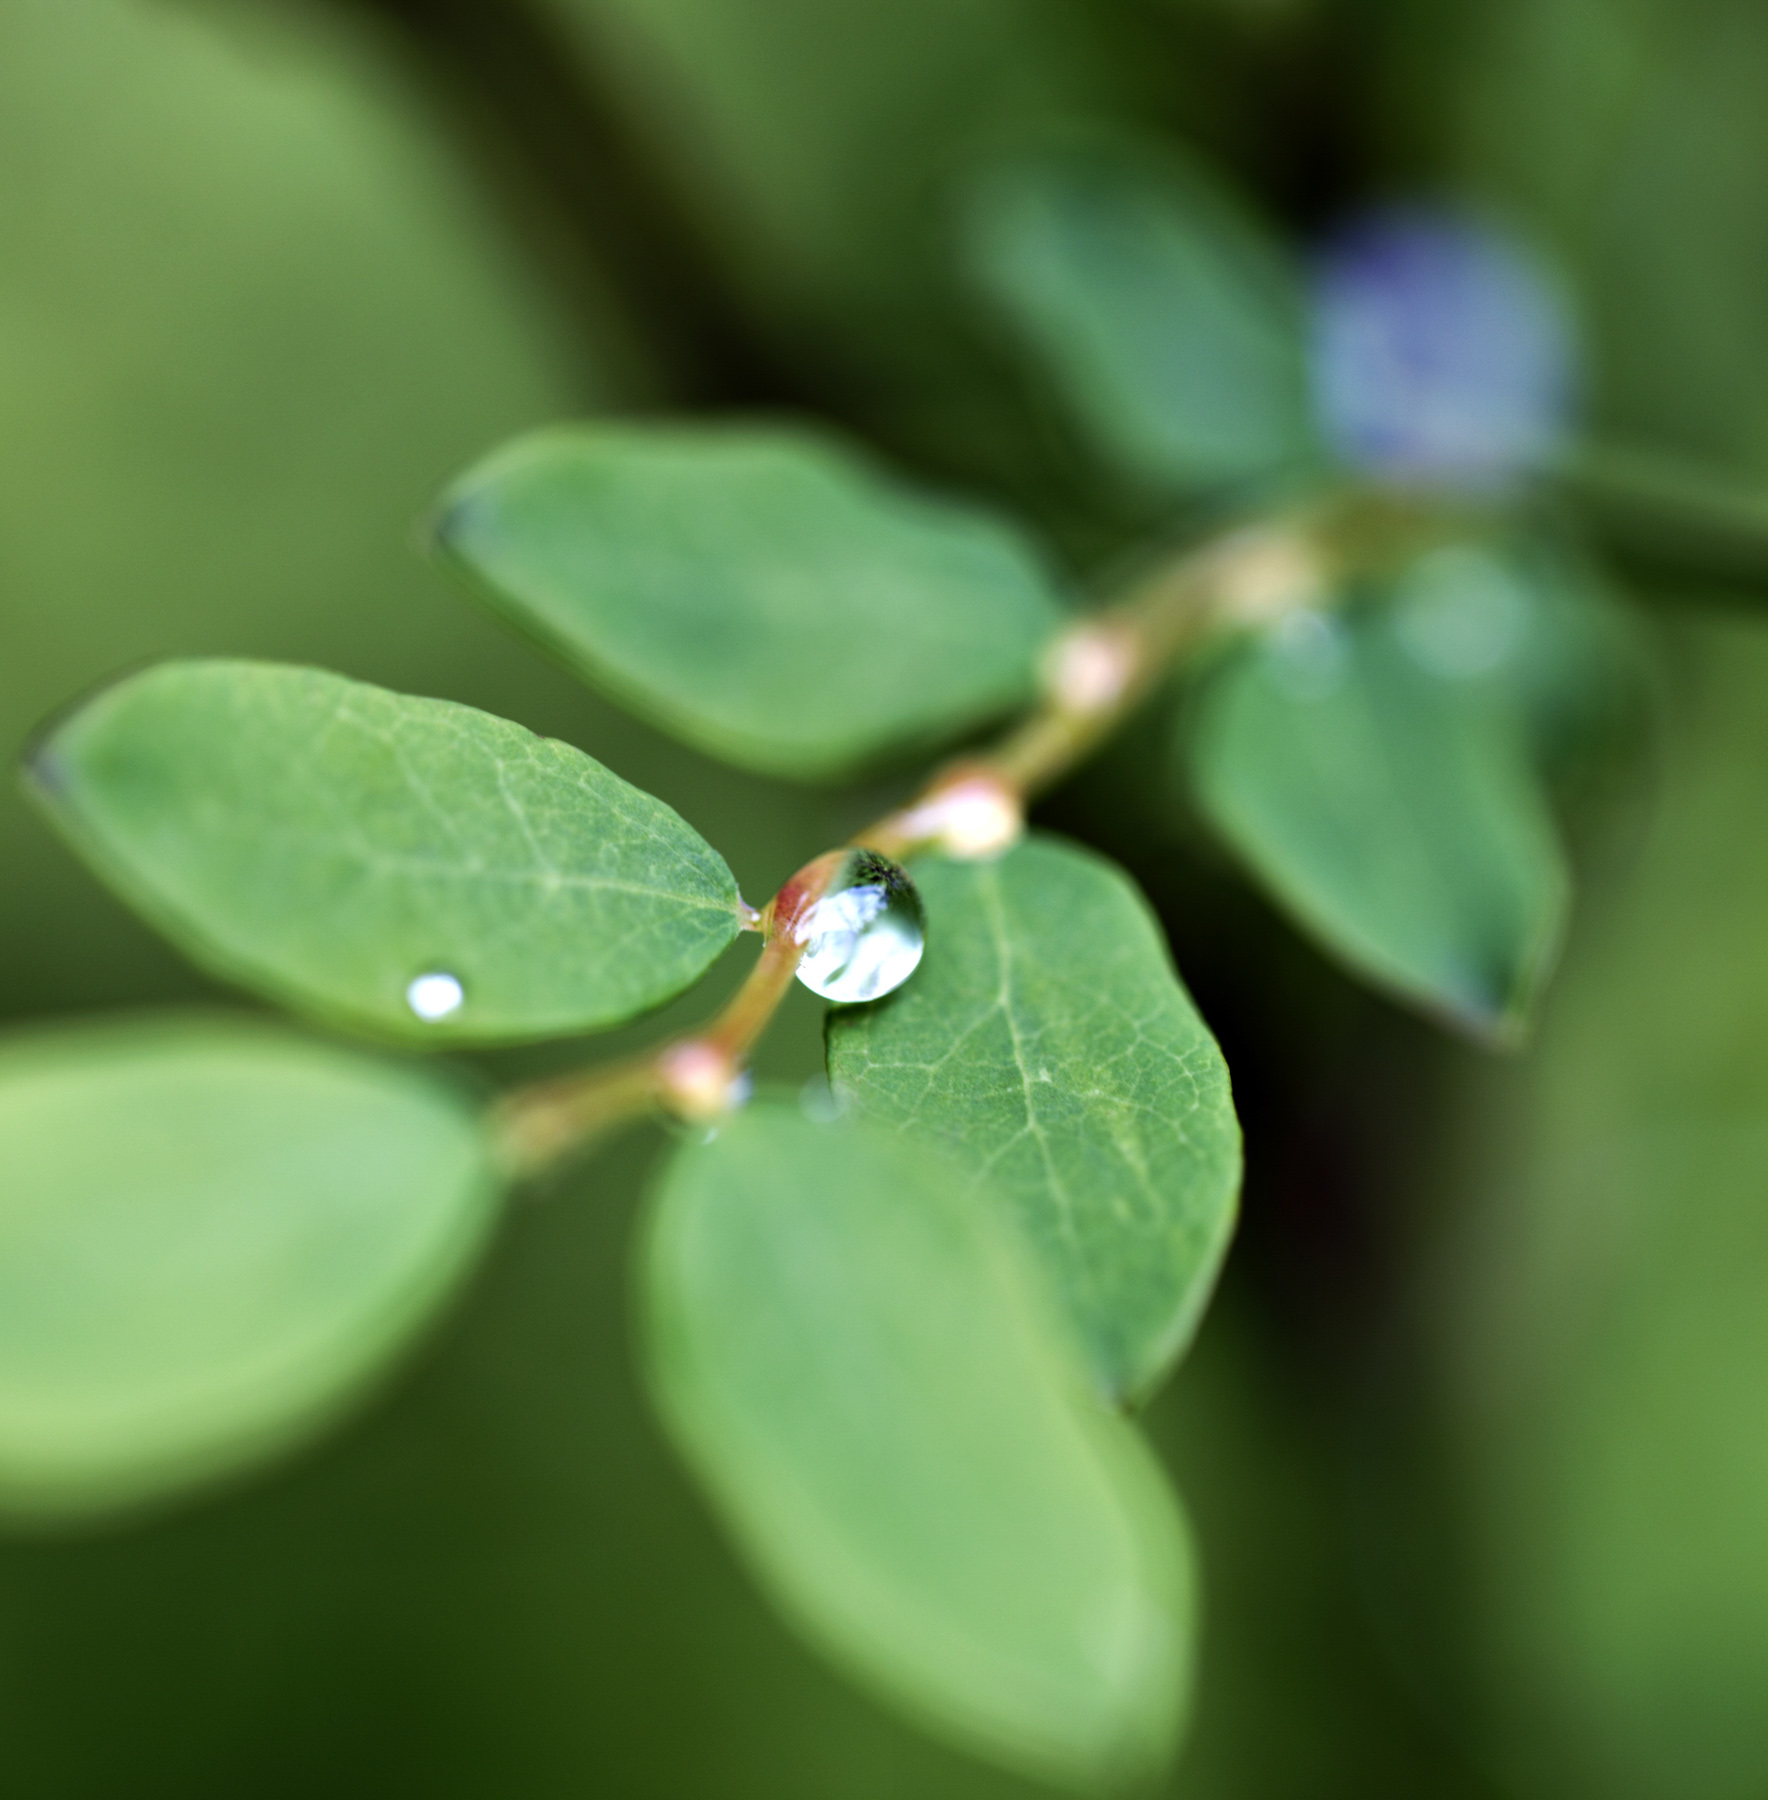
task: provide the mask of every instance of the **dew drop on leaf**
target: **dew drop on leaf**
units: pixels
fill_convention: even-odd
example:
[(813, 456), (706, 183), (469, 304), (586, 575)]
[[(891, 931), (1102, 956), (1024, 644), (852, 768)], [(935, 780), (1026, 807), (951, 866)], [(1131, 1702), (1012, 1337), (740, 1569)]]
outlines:
[(464, 987), (457, 977), (445, 971), (431, 971), (419, 975), (411, 981), (406, 990), (406, 1000), (414, 1015), (427, 1022), (438, 1022), (456, 1013), (464, 1002)]
[(819, 1073), (804, 1084), (799, 1093), (799, 1108), (804, 1117), (817, 1124), (831, 1124), (843, 1117), (847, 1109), (842, 1097), (832, 1087), (826, 1075)]
[(1306, 702), (1324, 701), (1341, 688), (1348, 674), (1349, 654), (1344, 626), (1335, 616), (1304, 608), (1285, 615), (1268, 632), (1271, 673), (1280, 688), (1293, 698)]
[(1496, 558), (1472, 546), (1450, 545), (1429, 553), (1414, 566), (1402, 583), (1394, 616), (1395, 628), (1405, 652), (1421, 667), (1445, 680), (1469, 680), (1495, 671), (1512, 659), (1528, 630), (1529, 598), (1514, 575)]
[(799, 981), (821, 996), (837, 1002), (866, 1002), (890, 993), (905, 982), (920, 962), (924, 945), (924, 916), (919, 894), (903, 867), (874, 852), (861, 850), (850, 853), (821, 896), (793, 925), (794, 938), (805, 947), (797, 971)]

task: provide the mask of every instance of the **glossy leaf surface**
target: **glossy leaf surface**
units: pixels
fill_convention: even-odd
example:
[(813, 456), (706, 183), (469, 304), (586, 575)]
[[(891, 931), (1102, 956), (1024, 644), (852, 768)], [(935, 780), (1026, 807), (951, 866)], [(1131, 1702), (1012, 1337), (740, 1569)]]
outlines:
[(980, 1187), (1009, 1203), (1084, 1343), (1094, 1380), (1111, 1396), (1144, 1395), (1171, 1366), (1199, 1320), (1231, 1235), (1240, 1173), (1240, 1139), (1223, 1058), (1176, 975), (1157, 924), (1126, 876), (1098, 856), (1055, 838), (1031, 838), (998, 862), (960, 863), (923, 859), (914, 866), (928, 916), (927, 954), (914, 979), (886, 1002), (832, 1012), (828, 1030), (829, 1070), (837, 1091), (903, 1136), (936, 1141)]
[(953, 1173), (888, 1133), (850, 1121), (816, 1125), (785, 1104), (763, 1103), (731, 1122), (713, 1143), (680, 1152), (664, 1178), (644, 1262), (652, 1381), (666, 1421), (759, 1577), (799, 1626), (868, 1686), (935, 1729), (1003, 1762), (1085, 1787), (1147, 1771), (1169, 1752), (1188, 1685), (1192, 1608), (1189, 1543), (1175, 1504), (1133, 1430), (1090, 1399), (1012, 1235)]
[(738, 764), (795, 779), (826, 778), (957, 731), (1025, 700), (1032, 688), (1039, 653), (1061, 616), (1048, 576), (1025, 541), (992, 517), (901, 488), (836, 443), (802, 432), (603, 426), (547, 432), (511, 446), (465, 478), (446, 504), (437, 529), (442, 551), (500, 611), (537, 636), (586, 679), (696, 746)]
[(1569, 892), (1565, 865), (1538, 778), (1530, 765), (1526, 727), (1514, 702), (1475, 677), (1484, 671), (1454, 662), (1457, 641), (1423, 610), (1370, 611), (1345, 619), (1303, 613), (1241, 653), (1210, 682), (1189, 745), (1196, 788), (1205, 812), (1278, 900), (1333, 953), (1367, 978), (1482, 1038), (1504, 1040), (1517, 1033), (1560, 940)]
[(163, 1022), (32, 1033), (0, 1043), (0, 1508), (37, 1515), (92, 1513), (147, 1500), (253, 1464), (314, 1430), (406, 1344), (475, 1260), (495, 1212), (497, 1188), (475, 1116), (453, 1090), (429, 1077), (251, 1024)]
[[(463, 705), (403, 696), (321, 671), (254, 662), (167, 663), (126, 680), (79, 708), (41, 747), (32, 764), (38, 792), (55, 819), (117, 889), (207, 966), (295, 1005), (364, 1028), (461, 1042), (535, 1038), (607, 1026), (658, 1004), (694, 981), (739, 930), (735, 882), (721, 858), (674, 812), (572, 747)], [(431, 977), (458, 984), (458, 1000), (439, 1013), (423, 999)]]
[(966, 214), (969, 258), (977, 284), (1016, 329), (1096, 449), (1133, 481), (1164, 490), (1269, 475), (1315, 456), (1303, 345), (1299, 286), (1274, 239), (1228, 195), (1169, 154), (1101, 143), (1042, 153), (1002, 165), (976, 187)]

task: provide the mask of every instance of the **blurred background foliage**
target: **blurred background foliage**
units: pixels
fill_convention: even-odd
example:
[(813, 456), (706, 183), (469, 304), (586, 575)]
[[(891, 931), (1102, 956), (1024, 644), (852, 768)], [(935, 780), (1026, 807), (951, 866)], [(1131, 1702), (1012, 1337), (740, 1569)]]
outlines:
[[(125, 666), (175, 652), (276, 655), (482, 705), (579, 744), (681, 809), (758, 894), (855, 820), (875, 796), (807, 793), (721, 769), (609, 710), (469, 610), (414, 553), (414, 523), (451, 473), (518, 428), (607, 407), (709, 406), (818, 411), (872, 436), (900, 461), (1018, 503), (1090, 574), (1143, 523), (1027, 387), (954, 273), (948, 183), (973, 154), (1077, 117), (1163, 128), (1212, 158), (1305, 237), (1370, 198), (1443, 188), (1506, 209), (1562, 259), (1589, 327), (1595, 419), (1617, 438), (1699, 451), (1737, 480), (1768, 476), (1768, 19), (1752, 0), (26, 0), (0, 0), (0, 733), (13, 751), (44, 715)], [(1768, 1211), (1768, 946), (1768, 639), (1742, 594), (1639, 565), (1660, 681), (1647, 743), (1573, 820), (1582, 887), (1568, 960), (1526, 1054), (1487, 1062), (1351, 990), (1188, 839), (1122, 798), (1138, 738), (1048, 809), (1128, 861), (1150, 889), (1234, 1070), (1251, 1154), (1246, 1225), (1200, 1347), (1151, 1417), (1198, 1518), (1209, 1606), (1199, 1726), (1170, 1791), (1202, 1797), (1593, 1795), (1743, 1800), (1768, 1792)], [(630, 1374), (623, 1247), (652, 1146), (635, 1137), (524, 1213), (443, 1341), (347, 1433), (286, 1470), (170, 1518), (0, 1546), (0, 1729), (8, 1791), (36, 1796), (387, 1795), (1005, 1796), (1021, 1788), (900, 1730), (811, 1661), (752, 1595), (653, 1433)], [(10, 794), (0, 801), (0, 1010), (9, 1018), (221, 997), (95, 887)], [(799, 1081), (816, 1066), (815, 1008), (803, 1004), (769, 1043), (764, 1073)]]

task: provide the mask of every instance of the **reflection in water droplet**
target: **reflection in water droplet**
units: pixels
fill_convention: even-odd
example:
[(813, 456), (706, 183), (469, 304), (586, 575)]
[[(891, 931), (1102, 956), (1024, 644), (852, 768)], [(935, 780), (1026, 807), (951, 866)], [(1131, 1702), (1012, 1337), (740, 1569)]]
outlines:
[(1441, 548), (1420, 559), (1404, 576), (1395, 612), (1395, 630), (1404, 649), (1420, 666), (1447, 680), (1466, 680), (1490, 673), (1512, 658), (1526, 633), (1531, 601), (1509, 569), (1490, 553), (1465, 545)]
[(464, 1000), (464, 988), (458, 978), (448, 972), (432, 971), (420, 975), (411, 981), (406, 991), (406, 1000), (412, 1012), (424, 1022), (435, 1022), (448, 1017), (459, 1010)]
[(1341, 686), (1348, 671), (1349, 654), (1344, 627), (1335, 616), (1308, 609), (1299, 609), (1284, 616), (1268, 633), (1270, 671), (1278, 686), (1294, 698), (1306, 701), (1323, 701)]
[(921, 960), (924, 944), (924, 918), (919, 895), (907, 873), (891, 859), (864, 850), (850, 853), (822, 895), (793, 926), (794, 936), (805, 948), (796, 974), (803, 984), (824, 997), (839, 1002), (865, 1002), (888, 994), (905, 982)]

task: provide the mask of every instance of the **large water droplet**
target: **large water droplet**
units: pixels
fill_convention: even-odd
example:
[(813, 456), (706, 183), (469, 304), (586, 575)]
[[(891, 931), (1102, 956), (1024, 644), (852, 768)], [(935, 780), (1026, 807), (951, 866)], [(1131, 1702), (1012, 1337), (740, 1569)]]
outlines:
[(921, 960), (924, 946), (924, 916), (918, 891), (901, 866), (874, 852), (861, 850), (848, 855), (823, 893), (793, 925), (794, 939), (805, 947), (797, 971), (799, 981), (821, 996), (839, 1002), (866, 1002), (890, 993), (905, 982)]
[(464, 1001), (464, 988), (458, 977), (444, 971), (430, 971), (413, 978), (406, 991), (406, 1000), (412, 1012), (421, 1020), (431, 1023), (447, 1018), (460, 1009)]

